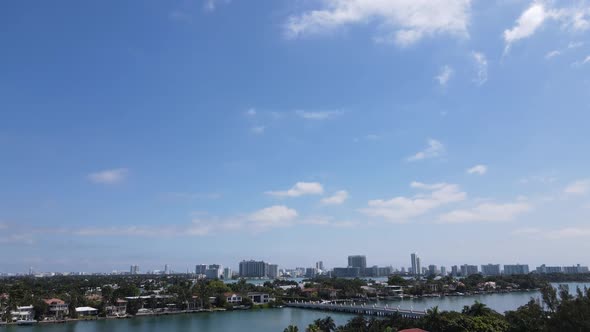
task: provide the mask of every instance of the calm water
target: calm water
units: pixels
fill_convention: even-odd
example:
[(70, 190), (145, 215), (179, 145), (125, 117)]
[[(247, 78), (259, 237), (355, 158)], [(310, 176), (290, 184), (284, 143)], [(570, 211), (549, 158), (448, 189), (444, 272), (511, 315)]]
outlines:
[[(337, 324), (343, 324), (352, 316), (344, 314), (320, 312), (289, 308), (275, 309), (192, 314), (171, 316), (149, 317), (121, 320), (106, 320), (55, 325), (40, 325), (28, 327), (15, 326), (0, 328), (0, 331), (23, 332), (124, 332), (131, 331), (135, 332), (184, 331), (235, 331), (280, 332), (287, 326), (291, 324), (298, 325), (301, 330), (314, 320), (329, 315), (333, 317)], [(448, 297), (380, 302), (379, 306), (386, 304), (391, 307), (412, 308), (418, 310), (424, 310), (436, 306), (443, 310), (462, 310), (463, 306), (472, 304), (477, 300), (500, 312), (515, 309), (526, 303), (532, 298), (540, 298), (540, 292), (523, 292), (521, 293), (497, 294), (463, 297)], [(590, 287), (590, 283), (568, 283), (571, 292), (575, 291), (576, 287)]]

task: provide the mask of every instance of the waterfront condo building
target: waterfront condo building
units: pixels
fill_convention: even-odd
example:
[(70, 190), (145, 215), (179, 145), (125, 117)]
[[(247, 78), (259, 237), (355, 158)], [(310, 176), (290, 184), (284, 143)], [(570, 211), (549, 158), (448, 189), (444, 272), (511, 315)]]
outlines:
[(478, 273), (478, 269), (477, 265), (471, 265), (465, 264), (461, 266), (461, 274), (464, 278), (465, 277)]
[(500, 264), (489, 264), (485, 265), (481, 265), (481, 273), (485, 276), (497, 276), (501, 274), (501, 271)]
[(529, 266), (526, 264), (514, 264), (512, 265), (504, 265), (504, 274), (507, 275), (519, 275), (528, 274), (529, 272)]
[(367, 268), (366, 257), (367, 256), (361, 255), (351, 255), (353, 256), (348, 256), (348, 267), (357, 267), (362, 271)]
[(268, 276), (269, 264), (263, 261), (253, 261), (255, 260), (245, 261), (245, 260), (239, 263), (239, 273), (240, 277), (251, 278), (267, 278)]
[(269, 264), (268, 267), (268, 278), (273, 279), (275, 279), (279, 277), (279, 272), (278, 265), (276, 264)]
[(418, 253), (412, 253), (411, 256), (411, 269), (410, 273), (413, 275), (420, 275), (422, 271), (421, 268), (420, 259), (417, 254)]

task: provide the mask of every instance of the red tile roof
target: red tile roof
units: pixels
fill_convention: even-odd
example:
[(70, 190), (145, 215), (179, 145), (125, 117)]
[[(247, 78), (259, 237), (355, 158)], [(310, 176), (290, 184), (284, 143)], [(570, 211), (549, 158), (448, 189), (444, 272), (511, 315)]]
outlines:
[(55, 298), (51, 298), (53, 299), (46, 299), (42, 300), (47, 304), (50, 305), (62, 305), (66, 303), (63, 300)]

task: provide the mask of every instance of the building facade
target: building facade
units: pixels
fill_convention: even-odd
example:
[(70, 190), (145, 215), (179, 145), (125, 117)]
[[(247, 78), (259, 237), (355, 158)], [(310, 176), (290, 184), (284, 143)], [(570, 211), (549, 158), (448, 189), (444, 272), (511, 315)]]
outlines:
[(268, 274), (269, 264), (263, 261), (253, 261), (255, 260), (245, 261), (245, 260), (239, 263), (239, 273), (240, 277), (249, 278), (267, 278)]
[(521, 275), (528, 274), (529, 272), (529, 266), (526, 264), (513, 264), (511, 265), (504, 265), (504, 274), (507, 275)]
[(501, 274), (501, 269), (499, 264), (488, 264), (484, 265), (481, 265), (481, 273), (485, 276), (497, 276)]

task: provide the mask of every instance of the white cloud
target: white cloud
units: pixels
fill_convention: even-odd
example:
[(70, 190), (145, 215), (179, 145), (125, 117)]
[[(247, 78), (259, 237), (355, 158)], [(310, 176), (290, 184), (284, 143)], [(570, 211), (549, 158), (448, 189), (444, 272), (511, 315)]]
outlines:
[(520, 201), (516, 203), (507, 203), (503, 204), (493, 203), (483, 203), (471, 209), (454, 210), (448, 213), (442, 214), (439, 218), (439, 223), (457, 223), (480, 222), (499, 222), (510, 221), (522, 214), (532, 210), (532, 206), (525, 202)]
[(106, 184), (116, 184), (122, 182), (126, 177), (129, 171), (125, 168), (120, 168), (118, 169), (114, 169), (101, 171), (89, 174), (88, 176), (89, 180), (95, 183)]
[(381, 217), (394, 222), (404, 222), (411, 218), (423, 215), (441, 206), (465, 200), (467, 196), (466, 193), (461, 191), (458, 185), (444, 183), (430, 184), (426, 184), (418, 182), (412, 182), (410, 186), (416, 189), (420, 189), (427, 192), (411, 197), (397, 197), (387, 200), (377, 199), (379, 200), (370, 200), (367, 207), (360, 210), (360, 212), (372, 217)]
[(450, 66), (446, 65), (441, 68), (441, 69), (439, 73), (435, 78), (439, 83), (442, 86), (446, 86), (446, 85), (451, 78), (454, 72), (454, 71)]
[(285, 191), (270, 191), (265, 193), (272, 196), (283, 197), (297, 197), (305, 195), (319, 195), (323, 194), (323, 187), (320, 183), (314, 182), (297, 182), (293, 187)]
[(244, 113), (248, 116), (256, 116), (257, 112), (256, 109), (252, 108), (249, 109)]
[(211, 12), (215, 10), (219, 4), (226, 4), (230, 2), (232, 0), (204, 0), (203, 8), (207, 11)]
[(324, 120), (333, 118), (341, 114), (342, 114), (342, 112), (333, 110), (334, 111), (310, 111), (298, 110), (297, 109), (296, 114), (302, 118), (308, 120)]
[(507, 53), (512, 45), (517, 41), (531, 37), (541, 28), (543, 24), (549, 20), (559, 21), (565, 29), (576, 31), (584, 31), (590, 28), (590, 7), (583, 1), (577, 6), (562, 8), (552, 8), (550, 3), (538, 0), (536, 0), (525, 10), (517, 20), (515, 26), (504, 31), (505, 53)]
[(573, 227), (566, 227), (558, 229), (550, 229), (528, 228), (517, 229), (512, 232), (513, 235), (533, 236), (545, 239), (558, 240), (566, 239), (565, 240), (577, 238), (590, 238), (590, 227), (583, 227), (575, 226)]
[(564, 187), (564, 193), (574, 195), (580, 195), (587, 194), (590, 190), (590, 179), (584, 179), (582, 180), (578, 180), (569, 184), (565, 189)]
[(585, 64), (590, 63), (590, 55), (586, 57), (582, 63)]
[(570, 42), (568, 45), (568, 49), (571, 49), (578, 48), (584, 45), (584, 42)]
[(306, 12), (289, 18), (285, 26), (288, 36), (295, 37), (332, 31), (346, 25), (377, 23), (381, 32), (373, 39), (377, 42), (394, 42), (403, 47), (414, 43), (425, 37), (434, 36), (444, 34), (456, 36), (467, 37), (470, 12), (471, 0), (441, 0), (437, 1), (425, 0), (325, 0), (323, 8)]
[(553, 51), (548, 52), (545, 56), (546, 59), (550, 59), (555, 57), (561, 55), (561, 51), (557, 50), (553, 50)]
[(265, 126), (255, 126), (251, 128), (251, 132), (254, 134), (260, 135), (264, 133), (266, 128)]
[(467, 173), (470, 174), (475, 174), (482, 175), (486, 174), (487, 170), (487, 166), (486, 165), (482, 165), (480, 164), (468, 169), (467, 168)]
[(428, 147), (422, 151), (418, 152), (415, 154), (407, 158), (408, 161), (416, 161), (438, 157), (442, 155), (446, 152), (444, 145), (440, 142), (434, 139), (428, 139)]
[(249, 221), (253, 222), (255, 226), (262, 228), (275, 227), (279, 227), (288, 226), (298, 215), (297, 211), (282, 205), (276, 205), (259, 210), (251, 214), (248, 218)]
[(333, 196), (327, 197), (321, 200), (322, 204), (329, 205), (338, 205), (342, 204), (347, 200), (349, 195), (347, 191), (343, 190), (339, 190), (341, 191), (337, 191)]
[(480, 52), (472, 52), (472, 57), (475, 63), (476, 67), (476, 77), (474, 80), (475, 83), (479, 85), (483, 85), (488, 79), (488, 63), (486, 55)]

